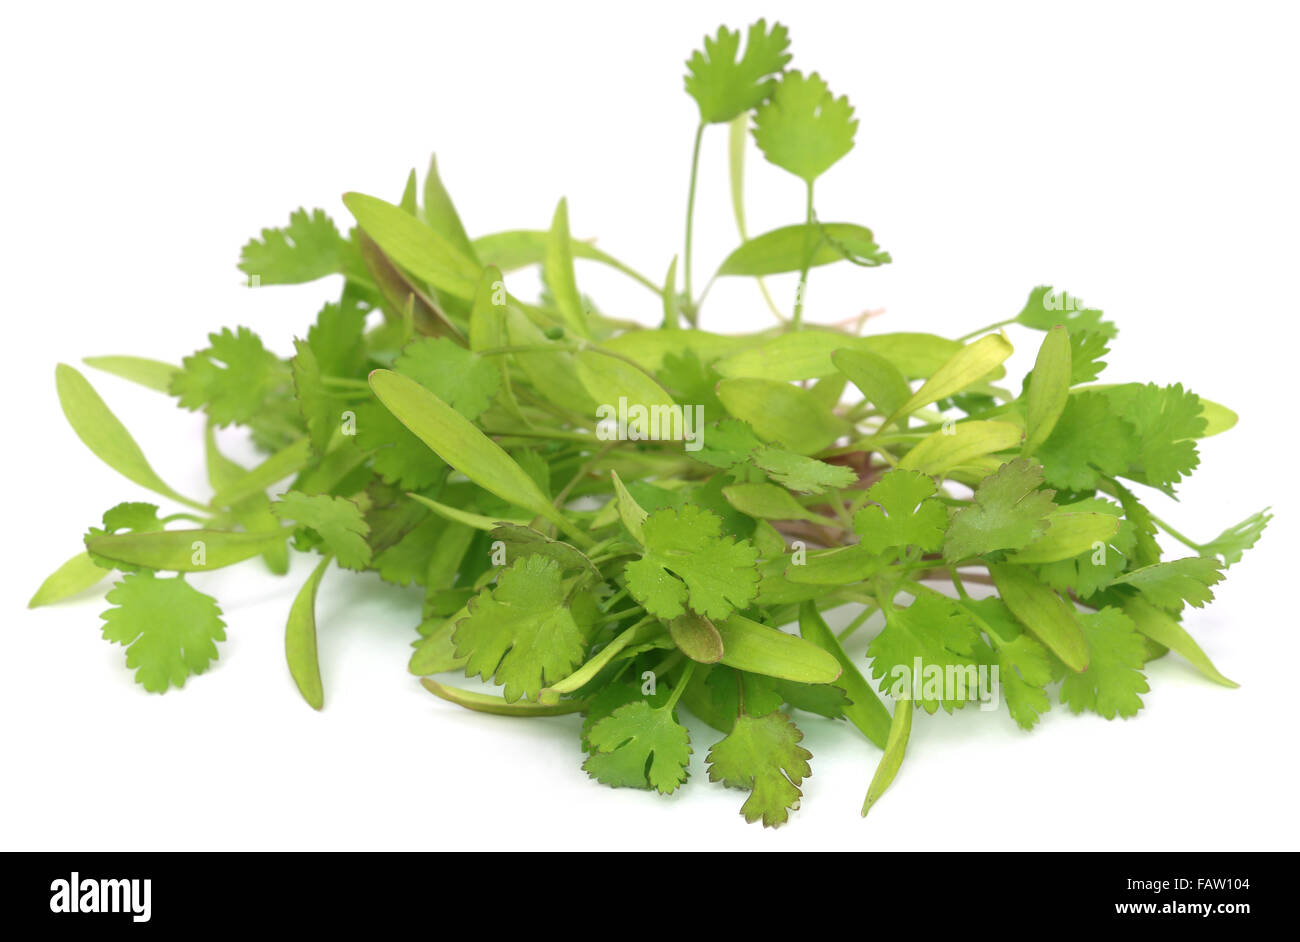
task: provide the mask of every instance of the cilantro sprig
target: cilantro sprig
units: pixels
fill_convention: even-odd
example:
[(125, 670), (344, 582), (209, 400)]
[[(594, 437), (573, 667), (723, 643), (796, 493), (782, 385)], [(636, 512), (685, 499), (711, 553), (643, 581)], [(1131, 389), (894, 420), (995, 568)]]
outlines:
[[(815, 72), (792, 68), (787, 28), (760, 20), (742, 33), (723, 27), (686, 61), (685, 88), (697, 107), (681, 284), (675, 257), (660, 282), (573, 234), (563, 199), (548, 226), (471, 235), (433, 161), (421, 187), (413, 170), (397, 202), (349, 192), (353, 226), (302, 208), (245, 244), (237, 265), (251, 287), (340, 278), (339, 297), (308, 319), (286, 357), (245, 326), (224, 326), (177, 365), (127, 356), (89, 357), (87, 364), (174, 397), (177, 407), (205, 415), (206, 496), (183, 495), (165, 482), (87, 378), (68, 364), (56, 368), (57, 395), (72, 429), (98, 458), (160, 503), (130, 493), (95, 520), (71, 522), (83, 544), (34, 594), (32, 607), (58, 602), (112, 579), (101, 628), (144, 690), (162, 693), (218, 666), (227, 630), (242, 630), (202, 588), (206, 572), (249, 561), (298, 583), (286, 589), (285, 658), (293, 687), (316, 710), (328, 701), (317, 659), (317, 590), (333, 568), (373, 574), (385, 591), (423, 594), (409, 668), (435, 696), (470, 710), (515, 717), (572, 715), (586, 773), (597, 783), (673, 794), (693, 776), (745, 791), (744, 819), (777, 827), (798, 807), (814, 758), (797, 723), (802, 713), (850, 723), (878, 764), (861, 809), (871, 809), (901, 772), (913, 723), (991, 702), (1024, 731), (1042, 726), (1054, 703), (1109, 719), (1134, 717), (1151, 694), (1146, 665), (1163, 656), (1182, 657), (1212, 683), (1233, 687), (1192, 636), (1198, 612), (1271, 521), (1266, 509), (1199, 542), (1150, 513), (1150, 493), (1175, 494), (1202, 459), (1202, 441), (1233, 426), (1235, 414), (1181, 385), (1102, 376), (1117, 326), (1069, 292), (1039, 285), (1002, 320), (953, 340), (917, 330), (863, 334), (864, 323), (815, 327), (804, 319), (811, 271), (844, 261), (867, 270), (892, 261), (865, 225), (821, 221), (814, 183), (850, 155), (862, 123), (871, 121)], [(731, 124), (731, 194), (740, 236), (713, 277), (751, 277), (780, 323), (731, 337), (699, 329), (709, 289), (694, 293), (692, 224), (703, 130)], [(747, 144), (804, 184), (804, 203), (787, 225), (749, 238), (744, 223), (743, 162)], [(610, 318), (581, 287), (584, 265), (608, 265), (650, 293), (640, 322)], [(215, 430), (234, 426), (246, 432), (263, 457), (247, 468), (219, 451)], [(798, 273), (791, 317), (782, 314), (763, 278)], [(1014, 341), (1038, 353), (1023, 382), (1005, 375)], [(516, 272), (537, 268), (544, 282), (540, 297), (522, 299)], [(305, 580), (290, 556), (313, 557)], [(1189, 510), (1191, 533), (1214, 533)]]

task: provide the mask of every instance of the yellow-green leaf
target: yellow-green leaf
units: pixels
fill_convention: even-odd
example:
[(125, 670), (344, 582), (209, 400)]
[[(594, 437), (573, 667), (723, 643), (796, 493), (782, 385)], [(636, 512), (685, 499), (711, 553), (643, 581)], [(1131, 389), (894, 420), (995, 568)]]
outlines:
[(1044, 337), (1026, 390), (1026, 439), (1023, 450), (1029, 454), (1050, 435), (1068, 400), (1072, 365), (1072, 357), (1068, 331), (1063, 325), (1050, 328)]
[(409, 378), (388, 370), (376, 370), (371, 374), (370, 384), (376, 395), (392, 414), (449, 465), (489, 492), (552, 522), (586, 545), (590, 545), (590, 538), (575, 530), (545, 496), (531, 477), (500, 447), (471, 422), (429, 390)]
[(56, 384), (59, 401), (65, 416), (76, 434), (89, 449), (106, 464), (136, 484), (193, 507), (203, 506), (176, 492), (161, 479), (152, 468), (134, 439), (80, 372), (64, 363), (56, 366)]
[(843, 707), (844, 715), (872, 742), (882, 748), (886, 748), (891, 726), (890, 716), (875, 689), (868, 683), (817, 610), (816, 605), (809, 600), (800, 606), (799, 623), (801, 636), (831, 654), (841, 666), (842, 672), (834, 684), (845, 692), (849, 702)]
[(867, 790), (861, 812), (864, 817), (892, 783), (902, 765), (910, 735), (914, 709), (912, 701), (908, 700), (896, 701), (884, 752)]
[(586, 314), (576, 282), (568, 221), (567, 201), (561, 198), (554, 213), (548, 242), (544, 268), (547, 285), (554, 299), (562, 320), (578, 335), (584, 337), (590, 337)]
[(1004, 422), (978, 420), (959, 423), (928, 435), (900, 460), (899, 467), (919, 471), (933, 475), (943, 475), (952, 469), (983, 456), (1018, 446), (1023, 438), (1019, 426)]
[(286, 657), (290, 672), (300, 692), (309, 705), (318, 710), (323, 707), (323, 690), (318, 661), (315, 610), (315, 602), (321, 579), (333, 558), (327, 555), (316, 567), (301, 588), (292, 604), (286, 625), (285, 640)]
[(181, 369), (169, 363), (133, 356), (99, 356), (82, 358), (85, 364), (92, 367), (118, 376), (159, 392), (170, 393), (172, 379)]
[(1210, 680), (1226, 687), (1235, 688), (1239, 685), (1222, 674), (1196, 642), (1173, 616), (1136, 594), (1123, 602), (1123, 611), (1130, 617), (1141, 634), (1179, 654)]
[(441, 291), (466, 301), (472, 301), (479, 275), (479, 267), (450, 242), (408, 212), (381, 199), (358, 193), (346, 193), (343, 201), (360, 226), (391, 260)]
[(1096, 544), (1103, 544), (1114, 536), (1120, 526), (1120, 518), (1113, 514), (1094, 512), (1072, 511), (1056, 511), (1048, 516), (1049, 526), (1036, 540), (1008, 557), (1009, 561), (1022, 564), (1043, 564), (1072, 558), (1096, 548)]
[(87, 540), (87, 550), (108, 559), (157, 570), (181, 572), (202, 572), (218, 569), (267, 552), (285, 541), (292, 532), (291, 527), (267, 532), (238, 532), (204, 529), (163, 530), (147, 532), (127, 532), (93, 537)]
[(109, 570), (95, 564), (87, 553), (83, 551), (69, 559), (45, 579), (28, 603), (28, 608), (34, 608), (54, 603), (70, 597), (95, 585), (109, 574)]
[(720, 662), (737, 669), (804, 683), (833, 683), (841, 674), (841, 667), (833, 656), (812, 642), (766, 626), (734, 613), (726, 620), (714, 624), (722, 640), (724, 652)]
[(1022, 624), (1072, 670), (1081, 672), (1087, 669), (1089, 662), (1088, 646), (1073, 605), (1034, 577), (1028, 570), (1016, 565), (1002, 564), (989, 564), (988, 568), (1002, 600)]
[(963, 347), (946, 362), (900, 407), (891, 414), (889, 422), (925, 406), (959, 392), (992, 373), (1012, 354), (1013, 347), (1003, 334), (989, 334)]
[(732, 416), (750, 424), (758, 435), (769, 442), (780, 442), (786, 449), (805, 455), (811, 455), (826, 448), (847, 431), (847, 423), (822, 408), (808, 390), (777, 381), (748, 377), (722, 380), (717, 386), (718, 396)]

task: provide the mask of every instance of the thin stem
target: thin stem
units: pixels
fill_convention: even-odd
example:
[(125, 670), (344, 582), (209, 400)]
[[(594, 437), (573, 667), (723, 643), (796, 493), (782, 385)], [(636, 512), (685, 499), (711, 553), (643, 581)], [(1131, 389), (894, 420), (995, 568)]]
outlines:
[(702, 120), (696, 130), (693, 147), (686, 216), (684, 263), (684, 288), (689, 307), (694, 307), (692, 289), (692, 241), (693, 217), (699, 160), (702, 138), (706, 125)]
[(878, 606), (870, 604), (865, 604), (862, 610), (837, 636), (838, 640), (842, 642), (854, 633), (859, 628), (874, 614), (880, 610)]
[[(792, 329), (797, 330), (802, 326), (802, 319), (808, 275), (811, 265), (813, 248), (806, 243), (809, 235), (805, 234), (805, 250), (803, 267), (801, 268), (792, 319), (790, 323)], [(806, 224), (810, 233), (814, 217), (813, 202), (814, 184), (810, 181), (807, 185), (806, 202)]]
[(584, 478), (593, 471), (604, 458), (617, 444), (618, 444), (615, 440), (607, 443), (599, 449), (583, 464), (555, 498), (553, 502), (557, 508), (562, 508), (573, 488)]
[(1150, 515), (1153, 522), (1172, 537), (1189, 548), (1201, 553), (1202, 549), (1202, 545), (1196, 543), (1185, 536), (1154, 515)]
[(680, 677), (671, 694), (668, 700), (661, 709), (663, 709), (671, 713), (680, 697), (685, 690), (692, 676), (696, 662), (692, 660), (687, 660)]
[(1000, 321), (994, 323), (970, 332), (958, 338), (958, 342), (964, 342), (976, 336), (1017, 322), (1015, 317)]

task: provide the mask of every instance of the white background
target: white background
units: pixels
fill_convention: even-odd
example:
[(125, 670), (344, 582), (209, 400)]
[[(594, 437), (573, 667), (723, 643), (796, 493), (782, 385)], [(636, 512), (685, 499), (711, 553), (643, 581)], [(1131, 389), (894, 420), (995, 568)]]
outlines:
[[(1293, 481), (1298, 227), (1295, 8), (1262, 4), (879, 4), (461, 4), (265, 5), (8, 5), (0, 28), (5, 344), (3, 635), (0, 647), (0, 848), (879, 848), (1297, 848), (1295, 687), (1299, 650), (1287, 558), (1297, 532)], [(820, 216), (870, 224), (895, 265), (813, 273), (808, 317), (826, 322), (883, 306), (873, 329), (963, 332), (1016, 313), (1032, 285), (1051, 282), (1103, 308), (1122, 328), (1107, 379), (1180, 382), (1241, 412), (1238, 428), (1204, 444), (1202, 470), (1157, 512), (1201, 540), (1271, 502), (1279, 519), (1188, 626), (1239, 691), (1214, 687), (1173, 656), (1151, 665), (1147, 710), (1126, 723), (1056, 709), (1028, 736), (1002, 714), (919, 717), (897, 783), (864, 822), (857, 811), (879, 754), (846, 725), (801, 718), (814, 759), (802, 809), (777, 833), (742, 822), (742, 794), (704, 781), (708, 731), (698, 730), (691, 784), (672, 799), (596, 785), (582, 773), (573, 717), (521, 722), (468, 713), (430, 697), (404, 670), (420, 600), (366, 578), (330, 573), (320, 594), (320, 644), (327, 705), (318, 715), (300, 701), (282, 661), (282, 619), (310, 564), (301, 556), (283, 581), (250, 564), (192, 580), (219, 598), (230, 626), (215, 669), (166, 696), (145, 695), (123, 667), (123, 650), (98, 638), (100, 594), (28, 613), (25, 600), (109, 505), (150, 496), (99, 464), (66, 428), (53, 391), (53, 364), (121, 352), (178, 361), (221, 325), (250, 325), (283, 354), (338, 283), (247, 291), (234, 267), (242, 243), (301, 204), (349, 221), (338, 196), (353, 189), (396, 199), (406, 172), (435, 151), (470, 232), (547, 225), (557, 198), (568, 195), (573, 229), (658, 279), (679, 246), (695, 104), (682, 91), (683, 59), (721, 21), (741, 27), (761, 11), (791, 26), (795, 67), (818, 70), (858, 107), (858, 147), (818, 185)], [(204, 495), (199, 420), (163, 397), (101, 373), (90, 377), (173, 487)], [(736, 244), (725, 188), (725, 130), (706, 135), (697, 227), (699, 280)], [(751, 155), (751, 232), (798, 220), (800, 184)], [(769, 323), (752, 284), (720, 286), (703, 312), (707, 328), (747, 330)], [(651, 321), (652, 296), (586, 265), (579, 278), (607, 311)], [(1022, 370), (1037, 335), (1013, 333)], [(793, 286), (773, 283), (785, 305)]]

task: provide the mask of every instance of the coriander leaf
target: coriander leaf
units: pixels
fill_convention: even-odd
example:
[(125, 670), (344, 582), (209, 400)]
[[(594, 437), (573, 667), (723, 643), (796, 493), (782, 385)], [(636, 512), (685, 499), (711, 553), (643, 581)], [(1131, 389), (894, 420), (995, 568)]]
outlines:
[(353, 378), (365, 368), (366, 352), (362, 339), (367, 313), (354, 303), (327, 303), (322, 307), (312, 327), (308, 329), (307, 341), (316, 357), (321, 371), (327, 375), (343, 378)]
[(775, 22), (769, 32), (765, 20), (761, 19), (748, 27), (744, 56), (737, 60), (741, 33), (722, 26), (715, 37), (704, 37), (704, 50), (694, 52), (687, 62), (686, 91), (698, 104), (702, 123), (722, 123), (756, 107), (770, 94), (775, 83), (773, 75), (780, 72), (790, 60), (788, 31), (785, 26)]
[(664, 508), (649, 514), (643, 525), (645, 552), (641, 559), (628, 564), (625, 569), (627, 585), (632, 595), (652, 614), (662, 619), (672, 619), (684, 613), (688, 604), (696, 612), (716, 621), (749, 604), (758, 590), (757, 552), (749, 542), (721, 535), (722, 519), (692, 503), (678, 509)]
[[(102, 515), (102, 528), (90, 527), (82, 540), (88, 544), (95, 538), (121, 532), (145, 533), (163, 530), (164, 524), (157, 516), (159, 508), (153, 504), (142, 502), (123, 502), (111, 508)], [(142, 567), (109, 558), (86, 550), (95, 565), (104, 569), (117, 569), (125, 573), (141, 571)]]
[(1155, 605), (1176, 612), (1181, 611), (1185, 602), (1199, 608), (1214, 598), (1210, 587), (1223, 580), (1222, 563), (1215, 557), (1193, 556), (1164, 562), (1158, 562), (1124, 574), (1115, 579), (1113, 584), (1129, 585), (1138, 589)]
[(702, 406), (706, 415), (721, 415), (726, 411), (716, 394), (716, 384), (721, 378), (711, 364), (702, 359), (696, 351), (688, 348), (680, 352), (669, 352), (664, 354), (662, 365), (656, 373), (656, 377), (661, 385), (675, 396), (676, 402)]
[(1162, 387), (1152, 384), (1127, 384), (1103, 390), (1112, 411), (1127, 420), (1137, 432), (1138, 450), (1124, 476), (1171, 493), (1172, 486), (1197, 466), (1199, 459), (1195, 439), (1204, 433), (1206, 422), (1199, 397), (1177, 385)]
[(750, 824), (761, 819), (764, 827), (775, 827), (787, 822), (790, 810), (796, 810), (802, 794), (799, 785), (812, 773), (808, 761), (813, 755), (798, 744), (804, 735), (786, 714), (775, 711), (756, 718), (744, 712), (737, 718), (731, 732), (712, 747), (707, 757), (709, 780), (731, 787), (751, 790), (751, 794), (742, 806), (741, 813)]
[(1061, 512), (1105, 513), (1120, 518), (1119, 528), (1112, 538), (1073, 558), (1038, 565), (1037, 572), (1041, 579), (1059, 592), (1071, 592), (1080, 599), (1085, 599), (1104, 588), (1127, 567), (1136, 554), (1137, 533), (1133, 522), (1123, 515), (1122, 508), (1101, 498), (1091, 498), (1063, 506)]
[(233, 334), (229, 328), (209, 335), (210, 346), (182, 360), (182, 369), (171, 380), (170, 392), (179, 398), (179, 406), (193, 411), (202, 408), (217, 426), (222, 427), (235, 423), (246, 423), (261, 410), (266, 399), (281, 382), (283, 375), (280, 360), (263, 347), (261, 340), (247, 328), (239, 327)]
[(1034, 329), (1048, 330), (1057, 325), (1064, 325), (1071, 334), (1083, 331), (1094, 332), (1107, 339), (1113, 339), (1118, 332), (1112, 322), (1104, 320), (1102, 311), (1085, 307), (1079, 299), (1065, 291), (1055, 292), (1050, 286), (1039, 286), (1032, 290), (1024, 307), (1014, 320), (1021, 324)]
[(1106, 333), (1094, 330), (1077, 330), (1070, 333), (1071, 361), (1071, 385), (1094, 382), (1107, 364), (1100, 359), (1109, 353)]
[(324, 454), (341, 411), (336, 400), (325, 387), (319, 363), (309, 343), (301, 340), (294, 340), (295, 354), (290, 364), (296, 398), (313, 448), (319, 454)]
[(643, 699), (621, 706), (593, 726), (586, 737), (593, 750), (582, 768), (601, 783), (617, 787), (654, 788), (662, 794), (669, 794), (686, 781), (691, 752), (688, 730), (675, 720), (670, 710), (654, 707)]
[(163, 693), (171, 685), (182, 687), (189, 675), (203, 673), (218, 656), (216, 642), (226, 640), (221, 612), (215, 600), (191, 587), (182, 576), (162, 579), (151, 572), (126, 574), (105, 597), (114, 606), (102, 613), (104, 639), (127, 647), (127, 667), (135, 670), (135, 679), (149, 692)]
[(1060, 690), (1060, 701), (1076, 713), (1090, 709), (1107, 719), (1133, 716), (1144, 706), (1138, 695), (1149, 690), (1142, 668), (1146, 658), (1146, 646), (1143, 638), (1135, 629), (1133, 621), (1120, 610), (1108, 606), (1096, 612), (1080, 612), (1078, 618), (1089, 647), (1089, 667), (1081, 673), (1067, 673)]
[(657, 685), (654, 694), (647, 696), (642, 694), (639, 688), (628, 683), (615, 681), (601, 688), (599, 692), (587, 702), (583, 714), (583, 722), (580, 735), (583, 749), (589, 753), (595, 750), (589, 742), (589, 736), (594, 727), (621, 707), (636, 702), (647, 701), (653, 706), (663, 705), (671, 694), (665, 685)]
[(932, 498), (936, 492), (934, 480), (923, 473), (907, 470), (894, 470), (885, 474), (868, 490), (868, 498), (875, 503), (855, 513), (853, 524), (863, 546), (874, 555), (914, 545), (924, 551), (937, 550), (942, 545), (948, 522), (947, 513), (942, 503)]
[(291, 520), (316, 532), (338, 559), (340, 565), (352, 569), (365, 569), (371, 563), (371, 549), (366, 540), (370, 530), (359, 507), (353, 500), (324, 494), (310, 495), (290, 489), (272, 506), (272, 510), (281, 520)]
[(769, 100), (760, 105), (755, 115), (754, 139), (768, 161), (806, 180), (809, 185), (852, 149), (858, 122), (853, 116), (853, 109), (846, 97), (834, 98), (826, 84), (816, 72), (805, 77), (798, 69), (784, 73)]
[(1109, 399), (1103, 393), (1088, 391), (1070, 396), (1065, 408), (1050, 436), (1036, 449), (1036, 456), (1043, 466), (1046, 483), (1057, 487), (1079, 491), (1091, 490), (1099, 486), (1103, 475), (1112, 477), (1126, 473), (1138, 453), (1139, 443), (1133, 425), (1114, 412)]
[(945, 559), (952, 562), (998, 550), (1018, 549), (1032, 542), (1046, 530), (1049, 524), (1047, 517), (1056, 507), (1053, 501), (1054, 490), (1038, 490), (1043, 480), (1042, 468), (1026, 459), (1020, 458), (1003, 465), (978, 485), (972, 504), (955, 513), (950, 523), (944, 544)]
[(1260, 537), (1273, 516), (1266, 509), (1227, 529), (1212, 540), (1202, 545), (1198, 551), (1204, 556), (1219, 556), (1223, 561), (1225, 569), (1235, 563), (1240, 561), (1245, 551), (1253, 547)]
[(393, 370), (414, 380), (432, 392), (466, 418), (473, 420), (488, 408), (500, 385), (500, 371), (492, 362), (446, 338), (419, 338), (407, 345), (395, 363)]
[(1044, 688), (1053, 681), (1051, 657), (1047, 649), (1027, 632), (1022, 630), (1015, 616), (999, 598), (990, 597), (981, 600), (965, 599), (958, 604), (975, 615), (985, 629), (990, 642), (978, 641), (974, 647), (974, 658), (979, 663), (997, 667), (999, 687), (1011, 717), (1022, 729), (1030, 730), (1050, 708), (1050, 698)]
[(466, 674), (504, 685), (504, 698), (512, 703), (523, 697), (534, 701), (542, 687), (563, 679), (581, 662), (584, 651), (584, 634), (569, 605), (559, 563), (543, 556), (530, 554), (503, 571), (494, 589), (481, 591), (469, 604), (469, 615), (457, 623), (453, 636), (457, 657), (467, 657)]
[(242, 248), (239, 269), (262, 285), (305, 283), (342, 270), (345, 243), (332, 220), (319, 208), (309, 214), (301, 208), (290, 214), (289, 226), (279, 229), (262, 229), (261, 240), (252, 239)]
[(703, 438), (703, 447), (692, 456), (696, 459), (719, 469), (731, 469), (746, 462), (756, 450), (764, 444), (748, 424), (735, 419), (725, 419), (708, 428)]
[(752, 459), (754, 465), (766, 473), (775, 481), (789, 490), (805, 493), (820, 494), (827, 488), (845, 488), (857, 481), (857, 474), (853, 469), (840, 465), (836, 465), (769, 446), (762, 446), (755, 453)]
[(356, 443), (362, 450), (373, 451), (372, 466), (384, 481), (412, 491), (423, 490), (438, 481), (446, 471), (446, 464), (387, 409), (379, 402), (364, 402), (356, 407)]
[(915, 660), (919, 658), (924, 670), (939, 668), (946, 672), (959, 671), (958, 676), (973, 676), (974, 663), (971, 656), (979, 635), (969, 615), (952, 600), (928, 590), (917, 596), (908, 608), (892, 608), (886, 611), (886, 626), (868, 647), (867, 656), (872, 659), (871, 672), (882, 690), (900, 701), (915, 700), (931, 715), (941, 706), (948, 712), (965, 704), (967, 697), (957, 697), (955, 690), (932, 690), (927, 688), (924, 677), (913, 677)]
[(374, 556), (373, 566), (384, 581), (403, 586), (409, 584), (425, 585), (430, 559), (445, 536), (448, 528), (447, 522), (441, 518), (432, 515), (401, 537), (398, 541)]

